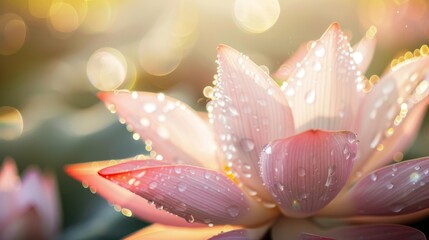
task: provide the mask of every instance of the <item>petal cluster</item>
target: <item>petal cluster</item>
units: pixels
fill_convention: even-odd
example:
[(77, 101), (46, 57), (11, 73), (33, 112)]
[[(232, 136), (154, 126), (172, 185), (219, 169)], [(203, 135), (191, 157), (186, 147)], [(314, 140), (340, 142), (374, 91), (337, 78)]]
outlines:
[[(308, 220), (290, 220), (296, 218), (340, 217), (344, 218), (378, 216), (389, 218), (401, 214), (419, 214), (428, 207), (429, 195), (428, 181), (429, 171), (429, 158), (406, 161), (378, 169), (390, 163), (398, 153), (404, 151), (414, 138), (426, 110), (429, 92), (429, 58), (424, 50), (387, 70), (385, 76), (367, 78), (363, 75), (371, 60), (375, 46), (375, 39), (369, 34), (353, 48), (337, 23), (333, 23), (319, 40), (305, 44), (271, 76), (242, 53), (224, 45), (218, 47), (218, 70), (207, 107), (208, 119), (177, 100), (160, 94), (122, 91), (100, 93), (100, 97), (111, 111), (117, 113), (123, 123), (145, 141), (150, 156), (143, 159), (139, 157), (123, 160), (119, 163), (91, 163), (67, 166), (68, 173), (77, 179), (99, 189), (99, 193), (115, 204), (127, 207), (143, 219), (178, 227), (210, 227), (211, 231), (204, 228), (193, 231), (197, 237), (218, 232), (212, 239), (257, 239), (272, 225), (273, 237), (289, 236), (293, 239), (360, 239), (364, 233), (376, 239), (384, 239), (389, 236), (409, 235), (419, 239), (426, 239), (421, 233), (414, 229), (397, 225), (355, 226), (332, 230), (320, 229)], [(228, 224), (253, 228), (221, 233), (217, 226)], [(152, 234), (151, 230), (143, 230), (138, 236), (162, 239), (163, 231)], [(286, 219), (291, 227), (297, 225), (286, 233), (281, 226)], [(274, 223), (277, 216), (286, 216)]]
[(43, 176), (35, 169), (29, 169), (25, 174), (22, 181), (17, 174), (15, 163), (10, 158), (3, 161), (3, 166), (0, 170), (0, 239), (51, 239), (55, 237), (60, 223), (60, 217), (55, 179), (51, 176)]

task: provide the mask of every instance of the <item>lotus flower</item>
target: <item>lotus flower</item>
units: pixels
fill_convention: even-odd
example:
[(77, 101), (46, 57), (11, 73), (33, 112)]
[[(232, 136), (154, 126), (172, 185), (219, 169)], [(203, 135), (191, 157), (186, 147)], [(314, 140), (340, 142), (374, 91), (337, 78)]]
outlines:
[[(372, 57), (375, 41), (371, 36), (363, 38), (353, 49), (337, 24), (333, 24), (320, 39), (301, 48), (273, 75), (277, 82), (246, 56), (227, 46), (218, 46), (218, 71), (214, 81), (215, 87), (205, 91), (213, 99), (207, 104), (208, 115), (195, 112), (179, 101), (164, 95), (144, 92), (103, 92), (98, 95), (112, 112), (116, 112), (134, 133), (134, 138), (144, 138), (150, 156), (116, 161), (85, 163), (68, 166), (67, 171), (71, 176), (90, 185), (111, 202), (123, 207), (144, 220), (157, 223), (130, 237), (149, 239), (170, 239), (173, 235), (179, 239), (203, 239), (211, 236), (215, 239), (258, 239), (271, 227), (271, 234), (274, 239), (380, 239), (426, 239), (417, 229), (389, 223), (401, 220), (412, 219), (425, 214), (429, 206), (429, 157), (401, 162), (386, 167), (412, 142), (426, 109), (429, 89), (429, 59), (426, 45), (388, 70), (377, 83), (373, 77), (368, 80), (363, 75)], [(342, 222), (384, 222), (384, 224), (350, 226), (331, 229), (321, 225), (319, 219), (338, 219)]]
[(55, 179), (51, 176), (42, 176), (37, 169), (28, 169), (25, 174), (21, 183), (17, 173), (15, 163), (10, 158), (3, 161), (3, 166), (0, 171), (0, 239), (53, 239), (56, 235), (60, 221)]

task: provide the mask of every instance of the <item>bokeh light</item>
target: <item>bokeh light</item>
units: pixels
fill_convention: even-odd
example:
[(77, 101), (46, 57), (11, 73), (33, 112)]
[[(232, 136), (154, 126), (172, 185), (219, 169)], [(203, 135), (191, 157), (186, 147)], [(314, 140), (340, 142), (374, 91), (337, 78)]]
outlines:
[(280, 6), (278, 0), (236, 0), (234, 7), (234, 17), (238, 26), (244, 30), (253, 33), (261, 33), (269, 29), (275, 24), (279, 17), (280, 13)]
[(0, 16), (0, 55), (10, 55), (15, 53), (20, 50), (24, 43), (26, 38), (27, 28), (25, 23), (22, 18), (18, 15), (11, 13), (7, 13)]
[(95, 1), (87, 1), (88, 13), (81, 27), (85, 31), (91, 33), (99, 33), (107, 30), (109, 26), (111, 20), (112, 14), (112, 7), (110, 2), (106, 0), (99, 0)]
[(167, 75), (176, 69), (189, 48), (194, 43), (196, 30), (198, 22), (198, 18), (196, 6), (189, 1), (185, 1), (186, 5), (182, 2), (162, 15), (157, 22), (143, 38), (140, 43), (139, 50), (139, 58), (141, 67), (147, 72), (152, 75), (159, 76)]
[(49, 15), (50, 8), (53, 1), (51, 0), (28, 0), (28, 6), (30, 14), (34, 17), (43, 19), (48, 17)]
[(7, 140), (12, 140), (17, 138), (22, 135), (23, 127), (23, 119), (20, 112), (16, 109), (12, 107), (6, 106), (2, 106), (4, 107), (0, 107), (0, 139)]
[(113, 48), (101, 48), (93, 53), (88, 61), (87, 66), (87, 75), (92, 85), (98, 89), (104, 91), (113, 90), (120, 86), (124, 81), (126, 77), (127, 73), (127, 64), (125, 59), (121, 52)]
[(75, 8), (71, 5), (67, 3), (63, 2), (58, 2), (53, 4), (50, 8), (49, 13), (49, 21), (54, 30), (55, 30), (62, 33), (67, 33), (75, 31), (79, 26), (79, 17), (77, 12)]

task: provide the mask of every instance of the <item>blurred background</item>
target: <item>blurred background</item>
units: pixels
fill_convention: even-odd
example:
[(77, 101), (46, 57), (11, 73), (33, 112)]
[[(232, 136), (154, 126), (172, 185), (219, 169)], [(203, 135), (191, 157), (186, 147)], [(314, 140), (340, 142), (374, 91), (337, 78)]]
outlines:
[[(124, 158), (144, 153), (144, 143), (133, 140), (132, 136), (100, 102), (95, 95), (99, 90), (124, 89), (161, 92), (177, 98), (200, 110), (204, 110), (206, 102), (202, 91), (205, 86), (210, 85), (216, 70), (216, 46), (221, 43), (229, 45), (246, 54), (259, 65), (265, 65), (273, 72), (304, 42), (317, 39), (333, 21), (339, 22), (347, 35), (356, 43), (372, 25), (377, 29), (378, 44), (373, 63), (366, 75), (381, 74), (393, 58), (429, 42), (429, 0), (326, 0), (322, 1), (298, 0), (223, 0), (212, 1), (182, 0), (153, 1), (85, 0), (1, 0), (0, 5), (0, 162), (7, 156), (14, 158), (21, 172), (31, 165), (53, 173), (57, 179), (62, 208), (62, 226), (59, 237), (63, 239), (118, 239), (148, 224), (119, 213), (102, 198), (83, 188), (82, 184), (65, 175), (64, 165), (73, 163)], [(405, 159), (429, 155), (429, 120), (427, 116), (416, 142), (405, 155)], [(425, 227), (429, 222), (426, 218), (411, 225), (429, 234)]]

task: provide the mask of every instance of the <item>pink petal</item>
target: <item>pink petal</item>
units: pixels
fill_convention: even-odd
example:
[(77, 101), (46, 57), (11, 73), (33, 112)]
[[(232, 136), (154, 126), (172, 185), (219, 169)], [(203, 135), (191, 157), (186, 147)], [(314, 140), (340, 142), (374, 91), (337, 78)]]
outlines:
[[(110, 203), (130, 210), (132, 214), (143, 220), (151, 222), (157, 222), (163, 224), (184, 227), (197, 227), (203, 225), (197, 224), (191, 224), (176, 216), (157, 209), (153, 204), (149, 204), (146, 200), (117, 185), (98, 175), (98, 171), (109, 166), (113, 166), (122, 162), (134, 161), (139, 158), (135, 159), (130, 159), (119, 161), (114, 160), (106, 161), (84, 163), (69, 165), (66, 168), (66, 172), (71, 176), (81, 182), (85, 187), (89, 187), (92, 191), (96, 191), (98, 194), (107, 199)], [(161, 161), (146, 160), (145, 164), (148, 166), (152, 166), (166, 164), (165, 162)], [(144, 164), (139, 166), (143, 168)]]
[(353, 47), (354, 51), (352, 56), (356, 64), (361, 72), (364, 73), (366, 72), (372, 60), (374, 53), (376, 45), (376, 39), (374, 38), (369, 38), (365, 36), (354, 46)]
[(33, 208), (40, 216), (43, 221), (44, 225), (44, 229), (46, 233), (51, 236), (55, 235), (60, 223), (60, 214), (58, 204), (55, 181), (51, 176), (46, 178), (51, 178), (45, 180), (45, 175), (43, 177), (38, 170), (29, 168), (25, 173), (22, 181), (22, 185), (20, 190), (18, 194), (17, 203), (20, 209), (26, 209)]
[(357, 240), (365, 239), (366, 240), (387, 240), (385, 239), (394, 240), (402, 240), (407, 239), (412, 240), (427, 240), (423, 233), (416, 229), (406, 226), (397, 225), (393, 224), (374, 224), (372, 225), (365, 225), (344, 227), (328, 231), (328, 235), (332, 236), (338, 239)]
[(153, 224), (152, 226), (146, 227), (124, 239), (129, 240), (138, 240), (142, 239), (149, 240), (171, 240), (174, 235), (174, 239), (199, 240), (204, 239), (208, 239), (212, 236), (216, 235), (226, 230), (233, 229), (236, 227), (231, 227), (217, 226), (209, 228), (194, 228), (194, 229), (165, 226), (158, 224)]
[(305, 233), (301, 233), (300, 238), (299, 236), (299, 240), (335, 240), (334, 238), (330, 238), (317, 235), (313, 234)]
[(17, 171), (15, 163), (12, 158), (7, 158), (3, 161), (3, 165), (0, 171), (0, 191), (7, 191), (12, 190), (16, 188), (20, 185), (20, 180), (18, 174), (17, 176)]
[(98, 95), (105, 103), (108, 108), (116, 112), (132, 129), (136, 133), (147, 143), (150, 139), (154, 150), (164, 158), (177, 163), (182, 163), (213, 168), (217, 168), (217, 164), (215, 158), (215, 142), (211, 131), (208, 126), (190, 107), (179, 101), (161, 94), (157, 94), (145, 92), (131, 92), (121, 91), (119, 92), (103, 92)]
[(267, 145), (261, 155), (261, 175), (267, 188), (272, 194), (284, 213), (289, 216), (300, 217), (306, 217), (311, 215), (326, 206), (338, 193), (342, 189), (346, 182), (352, 169), (357, 149), (357, 144), (356, 135), (350, 132), (326, 132), (318, 130), (310, 130), (289, 138), (276, 140)]
[(54, 235), (50, 233), (44, 232), (45, 225), (44, 220), (40, 215), (36, 209), (29, 207), (31, 208), (25, 209), (20, 210), (22, 211), (16, 211), (14, 215), (11, 216), (5, 224), (0, 225), (0, 239), (5, 240), (28, 239), (54, 239)]
[[(429, 89), (429, 57), (422, 57), (416, 59), (408, 60), (399, 66), (394, 68), (379, 81), (367, 95), (362, 104), (357, 124), (357, 132), (361, 142), (359, 153), (360, 157), (355, 170), (360, 170), (363, 175), (377, 167), (385, 165), (392, 160), (395, 153), (403, 151), (413, 140), (419, 128), (419, 126), (427, 105)], [(361, 169), (367, 160), (371, 166)], [(377, 149), (382, 151), (377, 154)], [(395, 138), (394, 142), (389, 140)]]
[(301, 45), (295, 53), (280, 66), (278, 70), (273, 74), (273, 78), (277, 80), (283, 81), (287, 81), (292, 72), (296, 69), (299, 64), (304, 58), (307, 54), (308, 50), (307, 47), (307, 43)]
[(429, 158), (421, 158), (423, 159), (411, 160), (388, 166), (373, 172), (359, 180), (353, 188), (349, 192), (344, 201), (354, 205), (354, 211), (348, 214), (389, 216), (390, 215), (407, 214), (419, 211), (429, 207)]
[(209, 110), (213, 109), (212, 118), (220, 147), (223, 151), (226, 163), (233, 171), (244, 185), (251, 189), (252, 194), (258, 194), (265, 199), (271, 199), (269, 194), (264, 190), (258, 171), (258, 156), (264, 145), (269, 141), (277, 138), (290, 136), (294, 131), (294, 127), (290, 109), (284, 96), (275, 82), (260, 68), (247, 57), (228, 46), (220, 45), (218, 49), (218, 68), (217, 83), (214, 94), (215, 99), (207, 106)]
[(334, 23), (324, 34), (321, 38), (312, 45), (307, 55), (292, 74), (282, 88), (288, 99), (291, 107), (297, 132), (301, 132), (310, 129), (341, 130), (350, 130), (357, 112), (358, 108), (359, 99), (362, 94), (363, 82), (363, 78), (351, 55), (353, 51), (350, 46), (346, 36), (342, 33), (338, 24)]
[[(419, 230), (406, 226), (391, 224), (378, 224), (354, 225), (339, 227), (324, 227), (319, 224), (324, 222), (322, 221), (318, 224), (308, 220), (301, 220), (282, 218), (273, 226), (272, 235), (274, 240), (287, 239), (299, 239), (303, 235), (310, 235), (323, 236), (328, 239), (361, 240), (363, 239), (368, 240), (401, 240), (405, 239), (426, 240), (425, 236)], [(326, 223), (330, 225), (335, 224), (332, 220)], [(343, 223), (336, 223), (338, 224), (345, 224)]]
[(246, 235), (246, 231), (243, 229), (238, 229), (240, 230), (235, 230), (227, 232), (221, 233), (215, 236), (210, 238), (209, 240), (248, 240), (248, 239)]
[(253, 224), (263, 222), (273, 216), (269, 214), (259, 216), (259, 219), (251, 219), (251, 213), (260, 214), (263, 212), (255, 211), (258, 205), (251, 205), (243, 193), (231, 180), (221, 173), (207, 169), (200, 168), (187, 165), (178, 165), (164, 166), (141, 168), (139, 161), (133, 166), (129, 162), (124, 164), (120, 164), (100, 170), (99, 174), (107, 179), (155, 204), (158, 208), (182, 217), (191, 223), (196, 222), (204, 223), (209, 225), (226, 224)]
[(246, 228), (233, 230), (231, 231), (223, 232), (209, 239), (212, 240), (257, 240), (262, 239), (262, 238), (270, 227), (271, 227), (272, 223), (270, 221), (270, 223), (260, 226), (256, 228)]

